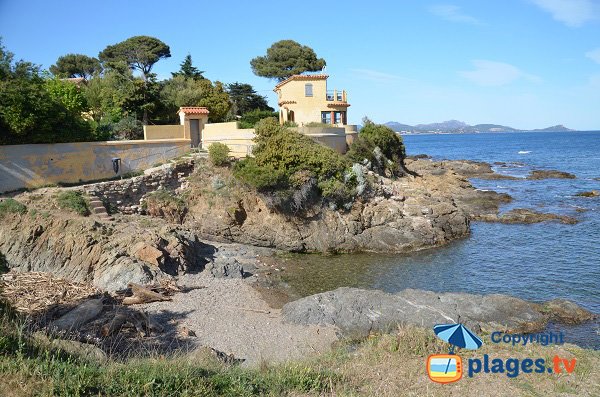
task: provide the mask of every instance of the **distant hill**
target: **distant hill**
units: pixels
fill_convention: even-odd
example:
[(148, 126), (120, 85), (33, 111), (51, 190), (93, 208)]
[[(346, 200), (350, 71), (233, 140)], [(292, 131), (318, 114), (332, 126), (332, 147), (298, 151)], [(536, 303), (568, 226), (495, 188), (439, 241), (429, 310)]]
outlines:
[(568, 128), (563, 125), (557, 125), (553, 126), (541, 129), (535, 129), (531, 131), (538, 132), (562, 132), (575, 131), (573, 130)]
[(397, 132), (414, 133), (466, 133), (489, 132), (511, 132), (524, 131), (547, 132), (559, 132), (574, 131), (562, 125), (558, 125), (542, 129), (524, 130), (502, 125), (494, 124), (478, 124), (472, 126), (457, 120), (451, 120), (440, 123), (420, 124), (413, 126), (393, 121), (384, 124)]

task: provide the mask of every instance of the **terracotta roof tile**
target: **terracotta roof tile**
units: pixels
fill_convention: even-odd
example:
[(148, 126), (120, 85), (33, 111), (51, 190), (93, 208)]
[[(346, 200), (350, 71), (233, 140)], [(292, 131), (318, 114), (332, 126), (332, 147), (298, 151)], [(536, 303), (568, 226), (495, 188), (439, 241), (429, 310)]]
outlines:
[(281, 82), (276, 85), (274, 90), (276, 90), (282, 86), (290, 81), (295, 80), (323, 80), (328, 78), (328, 75), (322, 74), (308, 74), (306, 75), (294, 75)]
[(329, 107), (348, 107), (351, 105), (346, 102), (331, 102), (326, 105)]
[(182, 112), (186, 114), (203, 114), (208, 115), (209, 113), (208, 109), (205, 107), (190, 106), (188, 107), (180, 107), (178, 113)]

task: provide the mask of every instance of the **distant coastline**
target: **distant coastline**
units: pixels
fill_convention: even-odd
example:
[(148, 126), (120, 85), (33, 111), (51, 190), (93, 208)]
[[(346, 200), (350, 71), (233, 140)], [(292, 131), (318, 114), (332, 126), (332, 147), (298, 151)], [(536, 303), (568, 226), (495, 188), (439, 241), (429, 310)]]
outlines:
[(470, 125), (458, 120), (451, 120), (440, 123), (420, 124), (414, 126), (393, 121), (384, 124), (400, 134), (422, 134), (461, 133), (483, 133), (506, 132), (571, 132), (576, 131), (563, 125), (556, 125), (539, 129), (520, 129), (498, 124), (484, 124)]

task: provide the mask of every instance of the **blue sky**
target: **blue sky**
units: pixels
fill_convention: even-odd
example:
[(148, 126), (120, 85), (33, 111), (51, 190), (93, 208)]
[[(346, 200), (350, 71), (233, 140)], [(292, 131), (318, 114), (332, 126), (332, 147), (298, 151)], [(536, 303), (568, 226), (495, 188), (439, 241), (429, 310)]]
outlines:
[(577, 129), (600, 129), (600, 0), (419, 1), (415, 0), (322, 2), (306, 1), (289, 3), (278, 1), (147, 1), (128, 0), (78, 1), (0, 0), (0, 31), (5, 47), (21, 58), (49, 67), (61, 55), (80, 52), (94, 57), (106, 46), (136, 35), (152, 35), (170, 45), (172, 57), (156, 64), (154, 71), (163, 79), (176, 70), (186, 54), (190, 53), (196, 66), (205, 71), (205, 77), (227, 83), (238, 81), (250, 83), (276, 107), (272, 81), (254, 76), (249, 65), (249, 59), (265, 53), (267, 47), (277, 40), (292, 39), (311, 47), (326, 60), (330, 88), (347, 89), (350, 104), (349, 121), (357, 124), (365, 114), (377, 122), (396, 121), (413, 124), (457, 119), (469, 123), (498, 123), (520, 128), (533, 128), (561, 124)]

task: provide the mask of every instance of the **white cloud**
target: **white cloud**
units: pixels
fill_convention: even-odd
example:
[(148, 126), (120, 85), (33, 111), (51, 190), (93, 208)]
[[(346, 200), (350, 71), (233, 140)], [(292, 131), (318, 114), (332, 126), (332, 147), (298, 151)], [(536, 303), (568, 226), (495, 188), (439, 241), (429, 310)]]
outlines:
[(554, 19), (561, 22), (570, 27), (579, 27), (583, 25), (587, 22), (598, 18), (598, 5), (594, 4), (593, 0), (530, 0), (535, 4), (544, 10), (552, 14)]
[(392, 82), (403, 80), (401, 76), (396, 75), (378, 71), (370, 69), (350, 69), (350, 70), (356, 78), (377, 82), (387, 83)]
[(461, 11), (460, 7), (453, 5), (449, 5), (440, 4), (429, 7), (429, 12), (443, 19), (453, 22), (463, 23), (477, 25), (483, 24), (476, 18), (466, 14)]
[(519, 79), (525, 79), (532, 82), (540, 82), (541, 80), (538, 76), (532, 75), (524, 72), (512, 65), (505, 63), (486, 60), (473, 60), (472, 63), (475, 68), (474, 70), (458, 72), (460, 75), (476, 84), (483, 86), (501, 86), (509, 84)]
[(586, 52), (585, 56), (596, 62), (600, 64), (600, 48), (596, 48), (596, 49)]

